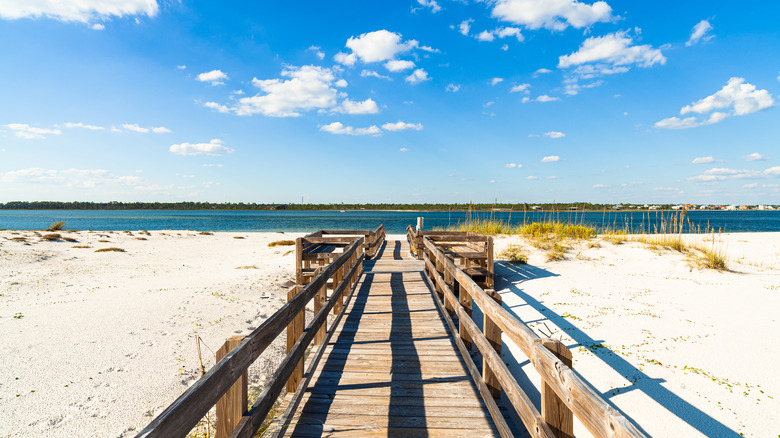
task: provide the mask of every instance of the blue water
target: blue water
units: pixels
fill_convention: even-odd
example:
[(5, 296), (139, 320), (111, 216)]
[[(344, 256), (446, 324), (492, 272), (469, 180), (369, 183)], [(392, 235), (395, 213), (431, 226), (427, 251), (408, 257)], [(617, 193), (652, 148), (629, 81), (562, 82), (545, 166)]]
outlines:
[[(381, 211), (297, 211), (287, 210), (265, 211), (100, 211), (75, 210), (0, 210), (0, 229), (46, 229), (55, 221), (66, 221), (66, 229), (115, 231), (134, 230), (186, 229), (206, 231), (268, 231), (309, 232), (321, 229), (374, 229), (382, 223), (390, 234), (404, 234), (407, 225), (414, 225), (418, 216), (425, 217), (425, 229), (448, 227), (467, 220), (469, 213), (460, 211), (447, 212)], [(672, 222), (676, 212), (528, 212), (511, 212), (511, 222), (509, 212), (471, 212), (471, 219), (496, 219), (515, 224), (536, 221), (557, 220), (588, 225), (601, 229), (609, 227), (637, 232), (660, 230), (662, 219)], [(780, 231), (780, 211), (689, 211), (686, 216), (685, 232), (691, 228), (703, 230), (708, 228), (728, 232)]]

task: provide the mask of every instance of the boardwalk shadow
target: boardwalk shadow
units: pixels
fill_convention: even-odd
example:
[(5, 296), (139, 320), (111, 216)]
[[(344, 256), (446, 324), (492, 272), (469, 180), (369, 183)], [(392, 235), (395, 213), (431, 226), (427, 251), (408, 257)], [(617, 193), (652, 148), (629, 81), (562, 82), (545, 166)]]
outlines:
[[(741, 436), (722, 423), (703, 412), (673, 392), (664, 387), (665, 380), (652, 378), (618, 355), (608, 350), (597, 352), (593, 354), (626, 379), (636, 383), (626, 388), (621, 388), (621, 393), (634, 390), (642, 392), (705, 436), (736, 437)], [(558, 275), (542, 269), (528, 265), (516, 265), (505, 263), (495, 263), (496, 291), (507, 291), (521, 298), (527, 304), (546, 317), (538, 322), (548, 321), (562, 330), (577, 343), (567, 346), (571, 349), (578, 346), (593, 346), (600, 345), (602, 341), (594, 339), (576, 326), (544, 305), (538, 300), (525, 292), (521, 286), (525, 281)], [(525, 391), (527, 389), (532, 400), (540, 400), (539, 392), (522, 372), (518, 381)], [(520, 362), (507, 354), (504, 358), (510, 365), (510, 369), (518, 370), (529, 361)], [(625, 416), (631, 418), (611, 403), (609, 393), (603, 393), (602, 397)], [(513, 308), (504, 306), (517, 317), (517, 306)]]

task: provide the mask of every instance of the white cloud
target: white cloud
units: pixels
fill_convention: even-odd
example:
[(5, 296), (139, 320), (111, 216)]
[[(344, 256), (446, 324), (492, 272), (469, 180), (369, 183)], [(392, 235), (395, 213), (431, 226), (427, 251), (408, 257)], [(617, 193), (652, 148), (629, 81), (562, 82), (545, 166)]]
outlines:
[(89, 27), (92, 28), (90, 29), (101, 31), (105, 29), (105, 27), (103, 24), (99, 23), (96, 23)]
[(648, 45), (633, 45), (633, 39), (626, 30), (597, 37), (590, 37), (583, 42), (577, 51), (570, 54), (560, 56), (558, 67), (563, 68), (579, 66), (575, 71), (576, 75), (586, 78), (602, 75), (621, 73), (628, 71), (631, 66), (635, 65), (643, 68), (647, 68), (657, 64), (665, 65), (666, 59), (659, 49), (655, 49)]
[(415, 84), (426, 81), (430, 79), (427, 72), (422, 69), (418, 69), (404, 79), (411, 84)]
[(338, 53), (334, 59), (338, 62), (347, 65), (353, 65), (359, 59), (365, 63), (369, 63), (386, 61), (394, 59), (396, 55), (410, 51), (419, 45), (418, 41), (414, 40), (409, 40), (403, 43), (401, 33), (396, 33), (385, 30), (379, 30), (374, 32), (364, 33), (357, 37), (350, 37), (346, 43), (346, 47), (352, 50), (351, 54)]
[(415, 63), (411, 61), (405, 60), (390, 60), (385, 63), (385, 67), (390, 71), (395, 72), (407, 70), (415, 67)]
[(62, 132), (58, 129), (52, 129), (32, 127), (27, 124), (12, 123), (12, 124), (1, 125), (11, 130), (16, 137), (24, 139), (44, 139), (46, 135), (58, 135)]
[(373, 77), (381, 79), (391, 80), (393, 79), (388, 76), (379, 74), (375, 71), (369, 70), (365, 70), (365, 69), (361, 71), (361, 77)]
[(501, 50), (506, 51), (508, 51), (509, 47), (507, 44), (503, 44), (501, 48)]
[(424, 7), (430, 8), (432, 13), (436, 13), (442, 10), (441, 6), (434, 0), (417, 0), (418, 4), (419, 4)]
[(546, 136), (553, 139), (561, 138), (565, 137), (565, 134), (561, 132), (555, 131), (550, 131), (543, 134)]
[(679, 191), (680, 189), (676, 187), (656, 187), (651, 190), (658, 191)]
[(516, 37), (518, 41), (523, 42), (524, 38), (519, 28), (513, 27), (501, 27), (493, 31), (496, 37), (500, 38), (504, 38), (512, 36)]
[(313, 52), (318, 59), (322, 60), (326, 57), (325, 56), (324, 52), (322, 52), (320, 47), (318, 46), (312, 45), (306, 50)]
[(545, 156), (541, 161), (541, 162), (546, 163), (561, 161), (559, 156), (552, 155), (554, 156)]
[(212, 71), (201, 73), (197, 75), (196, 80), (203, 82), (208, 82), (214, 85), (223, 85), (225, 80), (229, 79), (225, 73), (220, 70), (212, 70)]
[(536, 180), (539, 178), (535, 176), (529, 176), (525, 178), (528, 180)]
[(468, 36), (470, 31), (470, 24), (475, 20), (471, 19), (470, 19), (462, 21), (458, 27), (460, 33), (465, 36)]
[(261, 80), (254, 78), (252, 84), (265, 93), (241, 98), (233, 110), (239, 115), (246, 115), (261, 114), (274, 117), (297, 117), (304, 111), (333, 108), (337, 105), (339, 93), (337, 89), (333, 87), (336, 80), (332, 69), (310, 65), (299, 67), (289, 66), (282, 71), (281, 75), (290, 79), (275, 79)]
[(757, 183), (752, 183), (748, 184), (745, 184), (741, 187), (746, 188), (754, 188), (759, 186), (759, 184)]
[(209, 143), (198, 143), (194, 144), (190, 143), (181, 143), (170, 146), (169, 151), (175, 154), (184, 156), (201, 155), (207, 155), (218, 156), (224, 153), (231, 153), (235, 151), (223, 145), (223, 141), (219, 139), (212, 139)]
[(534, 99), (538, 102), (542, 102), (543, 103), (557, 101), (561, 99), (557, 97), (553, 97), (546, 95), (541, 95)]
[(157, 133), (169, 133), (173, 132), (169, 129), (165, 127), (159, 126), (161, 127), (152, 127), (151, 130), (152, 132)]
[(0, 175), (0, 182), (13, 183), (55, 184), (59, 187), (70, 188), (93, 188), (100, 184), (117, 184), (133, 186), (141, 182), (141, 178), (134, 176), (116, 176), (103, 169), (75, 169), (75, 168), (60, 170), (37, 168), (30, 168), (6, 172)]
[(419, 123), (416, 124), (403, 122), (399, 120), (398, 122), (392, 123), (386, 123), (382, 125), (382, 129), (389, 131), (395, 131), (408, 130), (410, 129), (419, 131), (423, 129), (423, 125)]
[(86, 124), (80, 122), (78, 123), (74, 123), (68, 122), (64, 124), (66, 128), (81, 128), (91, 130), (102, 130), (106, 129), (104, 127)]
[(518, 168), (518, 169), (523, 167), (523, 165), (521, 164), (511, 163), (509, 163), (504, 166), (506, 168)]
[(570, 26), (581, 29), (597, 22), (606, 22), (612, 19), (610, 6), (605, 1), (598, 1), (592, 4), (587, 4), (574, 0), (496, 0), (492, 12), (492, 16), (499, 19), (521, 25), (531, 29), (543, 28), (560, 31)]
[(530, 89), (530, 84), (526, 83), (522, 83), (524, 84), (519, 84), (515, 85), (510, 89), (510, 93), (521, 92), (528, 94), (529, 93), (530, 93), (529, 87)]
[(351, 126), (346, 126), (339, 122), (334, 122), (327, 125), (320, 126), (320, 130), (334, 134), (345, 135), (371, 135), (376, 136), (381, 134), (380, 130), (377, 126), (373, 125), (367, 128), (354, 128)]
[(361, 102), (357, 101), (353, 101), (347, 98), (342, 101), (336, 112), (355, 115), (360, 114), (375, 114), (379, 112), (379, 108), (374, 100), (369, 98)]
[(227, 113), (230, 111), (228, 107), (224, 105), (220, 104), (216, 102), (205, 102), (204, 106), (218, 112), (223, 113)]
[(78, 22), (87, 23), (94, 20), (135, 15), (145, 15), (152, 17), (158, 13), (158, 5), (156, 0), (105, 0), (97, 1), (75, 0), (40, 0), (36, 1), (24, 0), (3, 0), (0, 4), (0, 18), (9, 19), (32, 18), (46, 17), (67, 22)]
[(702, 20), (693, 27), (689, 40), (684, 44), (687, 46), (691, 46), (700, 42), (705, 42), (710, 40), (715, 36), (706, 34), (713, 29), (712, 25), (710, 24), (708, 20)]
[(475, 37), (477, 40), (482, 41), (487, 41), (487, 42), (495, 40), (495, 37), (492, 32), (490, 32), (486, 30), (484, 30)]
[(408, 149), (404, 147), (403, 147), (399, 149), (400, 152), (404, 152), (408, 151)]
[[(764, 170), (764, 174), (767, 175), (780, 175), (780, 166), (775, 166)], [(777, 187), (777, 185), (772, 184), (774, 185), (768, 185), (772, 187)]]
[(491, 79), (490, 84), (490, 85), (494, 86), (504, 81), (504, 79), (499, 77), (495, 77)]
[(177, 65), (177, 69), (183, 70), (187, 68), (186, 65)]
[(609, 185), (603, 184), (596, 184), (591, 187), (596, 188), (605, 188), (609, 187)]
[(540, 68), (536, 70), (533, 75), (536, 76), (543, 74), (547, 74), (552, 73), (552, 70), (545, 68)]
[(458, 92), (462, 85), (450, 83), (445, 87), (445, 91), (450, 92)]
[(220, 168), (224, 166), (221, 164), (214, 164), (210, 163), (208, 164), (203, 164), (202, 167), (215, 167)]
[[(771, 94), (766, 90), (757, 90), (753, 84), (745, 83), (745, 79), (733, 76), (724, 87), (714, 94), (685, 106), (680, 111), (681, 115), (692, 113), (702, 114), (711, 113), (706, 119), (693, 116), (685, 118), (669, 117), (654, 124), (655, 128), (676, 129), (682, 129), (714, 124), (734, 115), (739, 116), (759, 111), (774, 106), (774, 101)], [(714, 110), (729, 109), (728, 113)]]
[(123, 124), (122, 127), (127, 130), (140, 133), (148, 133), (150, 130), (147, 128), (141, 127), (137, 124)]
[(604, 83), (601, 79), (587, 84), (579, 84), (578, 82), (574, 82), (566, 83), (565, 88), (565, 93), (568, 95), (577, 95), (581, 89), (587, 89), (597, 87)]
[(720, 160), (713, 159), (715, 158), (711, 156), (707, 156), (705, 157), (698, 157), (692, 160), (692, 164), (707, 164), (711, 163), (720, 162)]
[(752, 153), (744, 157), (746, 161), (767, 161), (766, 157), (759, 153)]

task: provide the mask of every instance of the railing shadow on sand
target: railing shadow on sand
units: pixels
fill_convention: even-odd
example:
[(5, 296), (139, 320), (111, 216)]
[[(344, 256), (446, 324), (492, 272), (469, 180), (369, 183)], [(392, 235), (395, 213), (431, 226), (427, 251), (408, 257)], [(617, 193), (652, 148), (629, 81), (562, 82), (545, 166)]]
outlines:
[[(686, 423), (706, 436), (737, 437), (741, 435), (705, 413), (662, 385), (666, 380), (650, 377), (617, 354), (608, 351), (594, 355), (629, 381), (638, 376), (636, 381), (630, 388), (621, 388), (621, 394), (630, 391), (640, 391)], [(556, 313), (536, 298), (525, 292), (521, 286), (526, 281), (559, 275), (531, 265), (518, 265), (497, 261), (495, 267), (496, 277), (496, 291), (513, 294), (544, 316), (535, 322), (547, 321), (564, 331), (575, 343), (566, 347), (570, 349), (580, 346), (596, 345), (601, 343), (560, 315)], [(526, 361), (519, 362), (510, 355), (505, 355), (504, 360), (510, 364), (510, 369), (517, 370), (530, 362)], [(539, 392), (530, 380), (524, 379), (520, 383), (524, 390), (531, 393)], [(628, 416), (610, 401), (610, 390), (600, 394), (613, 408)], [(516, 308), (506, 306), (507, 310), (519, 319)]]

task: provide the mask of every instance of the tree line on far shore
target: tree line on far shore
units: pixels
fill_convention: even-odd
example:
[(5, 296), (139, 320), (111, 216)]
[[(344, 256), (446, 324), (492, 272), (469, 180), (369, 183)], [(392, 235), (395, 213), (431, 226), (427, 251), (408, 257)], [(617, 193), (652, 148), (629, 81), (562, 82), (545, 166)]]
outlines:
[[(559, 211), (570, 210), (584, 210), (597, 211), (618, 209), (625, 210), (648, 208), (643, 204), (598, 204), (585, 202), (563, 203), (419, 203), (404, 204), (400, 203), (364, 203), (296, 204), (256, 203), (164, 202), (84, 202), (76, 201), (70, 202), (48, 201), (14, 201), (0, 204), (0, 210), (394, 210), (417, 211), (482, 211), (501, 210), (512, 211), (555, 210)], [(672, 204), (658, 204), (653, 207), (662, 210), (672, 209)]]

